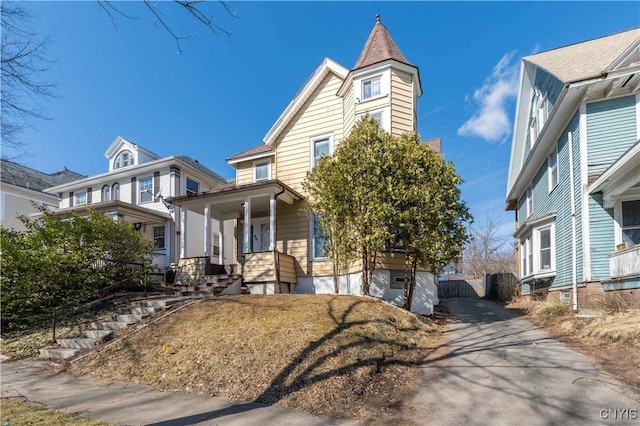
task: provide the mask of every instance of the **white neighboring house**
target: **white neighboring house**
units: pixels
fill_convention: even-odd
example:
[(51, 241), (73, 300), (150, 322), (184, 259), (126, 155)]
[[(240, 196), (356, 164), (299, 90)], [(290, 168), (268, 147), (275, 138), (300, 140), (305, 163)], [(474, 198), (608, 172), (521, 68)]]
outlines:
[(67, 169), (48, 174), (2, 158), (0, 162), (0, 225), (7, 229), (13, 229), (17, 231), (22, 231), (26, 229), (23, 223), (18, 219), (19, 214), (27, 216), (39, 213), (36, 206), (44, 207), (50, 210), (58, 209), (58, 201), (57, 196), (43, 191), (48, 187), (84, 178), (85, 176)]
[[(117, 137), (105, 153), (108, 163), (108, 172), (49, 187), (46, 191), (57, 195), (60, 213), (76, 212), (80, 214), (90, 209), (112, 216), (114, 220), (131, 222), (135, 228), (154, 241), (157, 252), (153, 263), (161, 270), (182, 258), (203, 256), (212, 258), (214, 262), (223, 265), (230, 262), (232, 247), (220, 247), (219, 242), (224, 240), (221, 233), (233, 234), (233, 221), (218, 222), (214, 219), (205, 220), (203, 216), (193, 212), (187, 212), (166, 202), (165, 198), (185, 195), (190, 196), (203, 192), (224, 188), (227, 184), (227, 180), (188, 156), (160, 157), (152, 152), (121, 137)], [(187, 232), (194, 235), (187, 240), (179, 236)], [(185, 229), (188, 215), (189, 230)]]

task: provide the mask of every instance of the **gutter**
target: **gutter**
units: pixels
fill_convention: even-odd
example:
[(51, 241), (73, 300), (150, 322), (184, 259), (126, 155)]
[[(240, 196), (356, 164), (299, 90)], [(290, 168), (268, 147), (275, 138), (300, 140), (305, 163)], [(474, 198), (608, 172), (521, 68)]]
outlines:
[(574, 313), (578, 311), (577, 280), (577, 262), (576, 231), (576, 218), (575, 197), (574, 174), (574, 168), (572, 132), (568, 132), (569, 158), (570, 184), (571, 215), (572, 246), (572, 277), (573, 309)]

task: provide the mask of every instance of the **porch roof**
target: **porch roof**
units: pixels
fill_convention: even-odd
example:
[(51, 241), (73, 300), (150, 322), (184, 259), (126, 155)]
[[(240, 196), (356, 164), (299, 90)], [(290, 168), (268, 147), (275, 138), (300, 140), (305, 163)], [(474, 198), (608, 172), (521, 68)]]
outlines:
[(234, 186), (228, 186), (220, 189), (203, 192), (196, 194), (165, 198), (166, 201), (191, 211), (203, 214), (205, 204), (210, 204), (213, 216), (224, 219), (238, 217), (246, 198), (251, 198), (253, 211), (269, 210), (269, 198), (272, 193), (276, 195), (276, 199), (292, 204), (296, 201), (304, 199), (304, 196), (277, 179), (270, 180)]
[(640, 138), (634, 145), (593, 182), (589, 186), (588, 190), (590, 194), (602, 192), (604, 197), (605, 207), (613, 207), (617, 198), (636, 185), (640, 182), (640, 169), (637, 164), (640, 164)]
[(81, 205), (54, 210), (52, 213), (61, 215), (75, 213), (81, 214), (91, 210), (104, 214), (119, 214), (123, 215), (125, 220), (131, 222), (156, 223), (165, 223), (166, 220), (171, 218), (171, 215), (167, 212), (156, 211), (121, 201), (117, 200), (111, 200), (85, 205)]

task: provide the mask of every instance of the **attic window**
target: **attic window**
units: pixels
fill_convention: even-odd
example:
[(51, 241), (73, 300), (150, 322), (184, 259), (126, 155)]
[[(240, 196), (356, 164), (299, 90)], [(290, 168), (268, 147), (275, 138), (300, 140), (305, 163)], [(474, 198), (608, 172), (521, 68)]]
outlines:
[(120, 153), (117, 157), (114, 164), (114, 169), (117, 169), (122, 167), (126, 167), (134, 164), (133, 154), (129, 151), (125, 150)]
[(380, 76), (375, 78), (363, 81), (362, 86), (362, 94), (363, 100), (369, 99), (375, 97), (380, 96), (381, 92), (380, 87), (381, 80)]
[(189, 195), (196, 195), (199, 191), (199, 182), (189, 178), (187, 178), (186, 181), (186, 194)]

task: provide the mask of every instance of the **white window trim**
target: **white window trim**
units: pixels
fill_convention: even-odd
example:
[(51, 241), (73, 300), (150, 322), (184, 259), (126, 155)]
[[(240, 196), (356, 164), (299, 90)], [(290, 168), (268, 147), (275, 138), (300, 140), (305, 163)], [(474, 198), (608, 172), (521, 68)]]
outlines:
[(332, 156), (334, 152), (333, 133), (328, 133), (330, 134), (326, 134), (315, 136), (310, 138), (309, 149), (309, 165), (311, 170), (315, 167), (314, 160), (314, 152), (315, 142), (320, 141), (325, 139), (329, 139), (329, 155)]
[[(153, 226), (152, 231), (153, 234), (152, 237), (154, 244), (155, 250), (165, 250), (167, 247), (167, 230), (166, 225), (159, 225), (157, 226)], [(164, 243), (163, 247), (155, 247), (155, 243), (156, 239), (155, 230), (157, 228), (163, 228), (164, 232), (162, 237), (164, 241)]]
[(615, 243), (616, 246), (623, 242), (622, 235), (622, 202), (633, 201), (640, 200), (640, 191), (636, 192), (638, 193), (618, 197), (614, 205), (614, 221)]
[[(559, 173), (558, 150), (558, 146), (556, 142), (554, 150), (547, 158), (547, 172), (548, 177), (549, 193), (550, 193), (558, 186), (559, 182)], [(556, 180), (554, 184), (551, 178), (553, 169), (551, 165), (551, 160), (552, 156), (555, 156), (555, 168)]]
[[(138, 204), (146, 204), (153, 203), (155, 198), (153, 192), (154, 192), (153, 183), (153, 175), (149, 175), (151, 176), (146, 176), (141, 178), (137, 180), (138, 188)], [(142, 186), (143, 180), (147, 180), (148, 178), (151, 182), (151, 194), (149, 194), (151, 196), (151, 200), (147, 201), (143, 201), (143, 196), (142, 198), (143, 193), (148, 195), (147, 191), (146, 190), (142, 191)]]
[(327, 260), (330, 258), (326, 256), (320, 256), (316, 257), (315, 248), (315, 234), (314, 229), (315, 213), (311, 212), (309, 216), (309, 243), (310, 258), (312, 261)]
[[(373, 70), (364, 75), (358, 75), (354, 76), (355, 102), (358, 105), (368, 102), (387, 97), (390, 93), (391, 77), (391, 71), (387, 68), (384, 67)], [(380, 79), (380, 95), (379, 95), (364, 99), (363, 94), (363, 83), (373, 80), (378, 78)]]
[[(252, 163), (252, 173), (253, 179), (252, 179), (254, 183), (257, 182), (267, 181), (271, 179), (271, 163), (272, 165), (271, 159), (265, 159), (267, 160), (259, 159), (261, 160), (257, 160)], [(257, 167), (260, 165), (264, 165), (266, 164), (267, 166), (267, 177), (263, 179), (258, 180), (257, 177)]]
[(367, 114), (370, 116), (374, 114), (381, 113), (382, 117), (381, 128), (387, 132), (391, 131), (390, 126), (391, 128), (391, 116), (389, 107), (384, 107), (386, 108), (381, 108), (375, 109), (361, 113), (356, 116), (356, 120), (359, 121)]
[[(74, 199), (75, 197), (74, 204), (75, 205), (77, 206), (82, 205), (87, 205), (87, 192), (86, 190), (84, 191), (78, 191), (74, 193)], [(80, 195), (83, 195), (84, 197), (84, 201), (80, 201)]]
[[(361, 93), (361, 102), (369, 101), (375, 99), (382, 97), (384, 95), (383, 90), (382, 74), (378, 74), (370, 77), (364, 78), (360, 81)], [(367, 98), (364, 97), (364, 87), (366, 83), (370, 83), (378, 80), (379, 93), (371, 96)]]
[[(519, 241), (521, 252), (521, 267), (520, 276), (521, 280), (532, 278), (553, 277), (556, 273), (556, 250), (555, 227), (555, 221), (550, 223), (546, 222), (532, 229), (525, 235), (520, 236)], [(540, 260), (541, 248), (541, 233), (546, 230), (550, 230), (550, 268), (542, 269)], [(531, 239), (531, 254), (527, 249), (527, 241)], [(523, 270), (524, 262), (525, 257), (527, 260), (527, 270)], [(531, 266), (529, 264), (529, 260), (532, 253)], [(529, 271), (529, 266), (531, 271)]]
[(525, 199), (526, 207), (526, 216), (527, 218), (531, 216), (533, 212), (533, 194), (532, 185), (529, 185), (525, 191), (526, 196), (525, 194), (526, 200)]
[[(114, 157), (113, 164), (113, 170), (117, 170), (125, 167), (129, 167), (136, 164), (136, 158), (134, 152), (128, 149), (123, 149)], [(126, 154), (127, 152), (130, 156), (130, 164), (126, 165), (127, 166), (119, 164), (121, 158), (123, 154)]]

